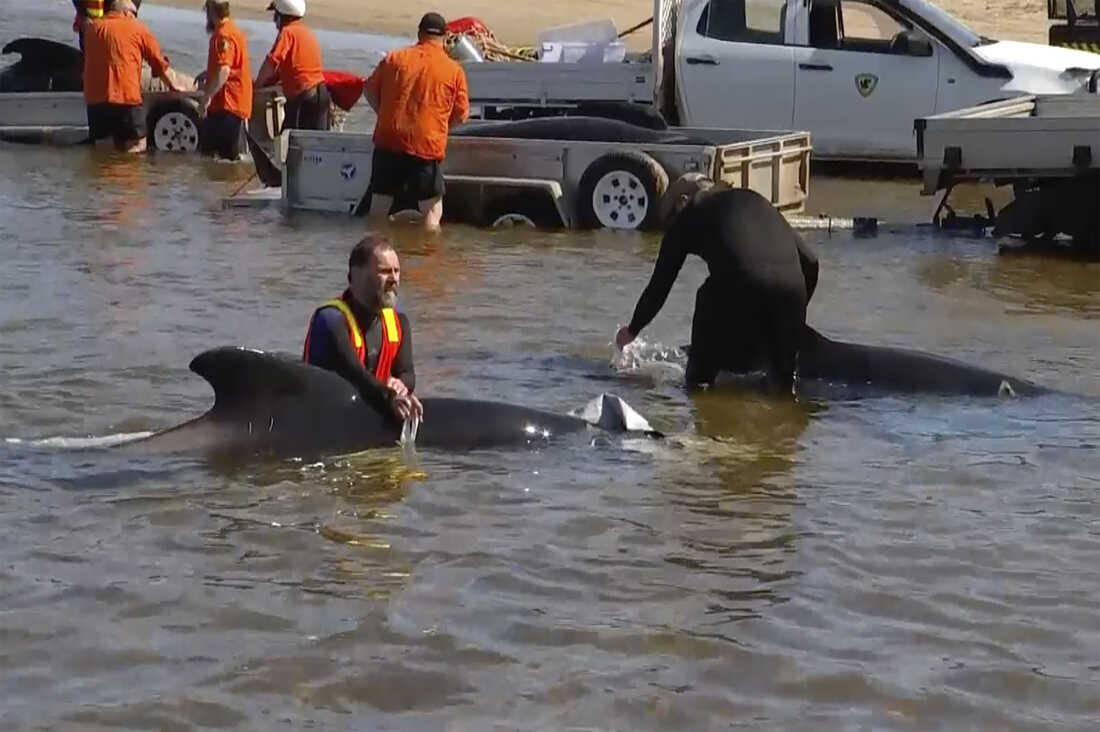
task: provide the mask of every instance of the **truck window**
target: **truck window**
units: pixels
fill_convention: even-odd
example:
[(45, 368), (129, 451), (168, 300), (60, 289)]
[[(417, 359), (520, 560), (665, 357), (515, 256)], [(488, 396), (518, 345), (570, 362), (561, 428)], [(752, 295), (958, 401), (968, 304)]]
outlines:
[(892, 53), (892, 40), (903, 31), (911, 29), (911, 25), (887, 11), (881, 4), (868, 0), (816, 0), (811, 7), (809, 18), (810, 45), (817, 48), (827, 48), (876, 53)]
[(703, 11), (696, 31), (702, 36), (718, 40), (726, 41), (783, 45), (786, 0), (711, 0)]
[(843, 42), (846, 47), (850, 42), (867, 41), (883, 41), (888, 42), (898, 33), (909, 29), (878, 6), (859, 0), (841, 0), (841, 18), (843, 34)]

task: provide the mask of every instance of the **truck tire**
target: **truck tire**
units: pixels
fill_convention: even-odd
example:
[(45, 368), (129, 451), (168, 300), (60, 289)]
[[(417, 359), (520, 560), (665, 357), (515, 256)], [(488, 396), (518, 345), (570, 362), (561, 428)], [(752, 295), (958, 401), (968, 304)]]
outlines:
[(661, 165), (645, 153), (608, 153), (595, 160), (585, 171), (579, 182), (577, 208), (581, 225), (592, 228), (632, 229), (649, 230), (659, 225), (659, 202), (668, 187), (668, 175)]
[(491, 200), (485, 206), (482, 218), (484, 225), (491, 228), (520, 225), (543, 229), (561, 228), (562, 224), (561, 218), (549, 194), (527, 191), (505, 194)]
[(201, 120), (196, 104), (189, 100), (178, 99), (159, 103), (150, 110), (147, 121), (147, 127), (152, 149), (165, 152), (197, 152), (201, 145)]

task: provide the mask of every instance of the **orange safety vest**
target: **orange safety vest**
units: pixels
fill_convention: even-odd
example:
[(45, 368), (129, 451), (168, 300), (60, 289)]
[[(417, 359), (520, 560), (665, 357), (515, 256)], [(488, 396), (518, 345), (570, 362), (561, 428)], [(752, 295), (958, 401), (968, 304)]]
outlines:
[[(380, 314), (382, 322), (382, 344), (374, 374), (377, 379), (384, 383), (390, 378), (392, 366), (402, 342), (402, 334), (398, 317), (392, 308), (383, 308)], [(367, 355), (366, 346), (361, 329), (354, 314), (346, 302), (340, 297), (325, 302), (314, 314), (308, 330), (303, 351), (303, 359), (308, 361), (313, 323), (318, 311), (326, 307), (334, 307), (341, 311), (347, 323), (351, 340), (359, 361), (365, 368)]]

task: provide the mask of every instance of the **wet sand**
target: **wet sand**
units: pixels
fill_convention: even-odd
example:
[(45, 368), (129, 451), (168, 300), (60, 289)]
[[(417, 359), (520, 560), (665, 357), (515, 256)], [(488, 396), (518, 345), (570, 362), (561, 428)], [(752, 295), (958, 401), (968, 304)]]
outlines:
[[(515, 46), (531, 45), (539, 29), (588, 20), (610, 17), (620, 32), (646, 19), (652, 14), (652, 2), (645, 0), (564, 0), (552, 3), (508, 3), (495, 0), (442, 0), (421, 4), (389, 4), (365, 3), (360, 0), (309, 0), (307, 20), (319, 27), (411, 36), (421, 15), (430, 10), (440, 11), (448, 20), (470, 15), (480, 18), (502, 42)], [(943, 0), (937, 4), (982, 34), (1003, 39), (1046, 42), (1048, 23), (1043, 0)], [(266, 17), (265, 0), (251, 0), (247, 3), (233, 2), (233, 12), (243, 17)], [(632, 47), (649, 48), (650, 30), (646, 27), (627, 38)], [(196, 0), (161, 0), (157, 3), (193, 9), (201, 3)]]

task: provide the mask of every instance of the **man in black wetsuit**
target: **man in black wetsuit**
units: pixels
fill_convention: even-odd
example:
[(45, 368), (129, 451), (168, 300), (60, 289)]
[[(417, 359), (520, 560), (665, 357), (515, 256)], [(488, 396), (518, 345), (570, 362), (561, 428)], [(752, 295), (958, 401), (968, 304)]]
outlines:
[(772, 388), (789, 392), (793, 389), (807, 306), (817, 282), (818, 262), (814, 254), (767, 199), (751, 190), (704, 186), (693, 180), (694, 195), (689, 185), (668, 192), (675, 213), (663, 239), (653, 273), (637, 304), (630, 323), (619, 330), (615, 341), (620, 348), (630, 343), (661, 309), (688, 254), (700, 256), (708, 264), (709, 276), (697, 292), (685, 378), (689, 387), (712, 383), (720, 370), (742, 373), (763, 369)]
[(365, 401), (381, 411), (391, 412), (400, 420), (423, 419), (423, 406), (414, 394), (415, 380), (411, 326), (406, 315), (395, 310), (400, 274), (399, 260), (392, 244), (382, 236), (369, 235), (355, 245), (349, 257), (348, 287), (340, 297), (326, 302), (313, 313), (305, 341), (303, 357), (308, 363), (334, 371), (355, 385)]

